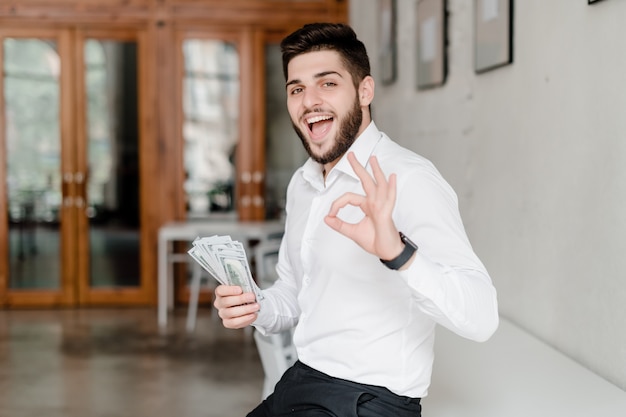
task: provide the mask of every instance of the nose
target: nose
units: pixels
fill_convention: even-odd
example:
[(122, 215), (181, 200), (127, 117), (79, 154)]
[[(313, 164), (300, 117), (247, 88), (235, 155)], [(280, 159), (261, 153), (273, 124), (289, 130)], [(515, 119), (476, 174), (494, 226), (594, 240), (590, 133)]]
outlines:
[(309, 109), (312, 109), (320, 105), (322, 102), (320, 94), (314, 89), (308, 89), (304, 90), (303, 94), (303, 98), (302, 105)]

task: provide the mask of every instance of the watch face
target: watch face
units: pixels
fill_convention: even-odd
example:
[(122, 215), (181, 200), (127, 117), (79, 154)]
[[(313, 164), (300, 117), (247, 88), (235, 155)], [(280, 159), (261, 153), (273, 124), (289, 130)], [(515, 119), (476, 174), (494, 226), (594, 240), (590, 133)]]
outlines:
[(417, 245), (413, 242), (405, 235), (401, 232), (400, 231), (400, 236), (402, 241), (406, 244), (409, 245), (414, 248), (417, 249)]

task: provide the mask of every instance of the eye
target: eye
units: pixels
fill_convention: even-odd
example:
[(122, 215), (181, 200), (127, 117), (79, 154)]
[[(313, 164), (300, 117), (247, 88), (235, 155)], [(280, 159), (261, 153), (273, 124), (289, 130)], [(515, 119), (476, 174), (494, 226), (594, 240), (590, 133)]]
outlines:
[(300, 87), (295, 87), (297, 88), (293, 88), (289, 93), (291, 95), (293, 95), (301, 93), (304, 90)]
[(322, 86), (327, 87), (333, 87), (337, 85), (337, 84), (331, 81), (328, 81), (322, 84), (324, 85)]

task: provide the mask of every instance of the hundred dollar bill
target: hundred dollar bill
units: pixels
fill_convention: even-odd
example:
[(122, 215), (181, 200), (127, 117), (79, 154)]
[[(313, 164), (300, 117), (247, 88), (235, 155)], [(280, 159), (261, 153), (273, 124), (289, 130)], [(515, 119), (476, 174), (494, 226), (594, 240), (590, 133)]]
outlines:
[(235, 258), (221, 258), (222, 263), (227, 275), (229, 285), (234, 285), (242, 287), (244, 292), (252, 292), (252, 288), (248, 279), (246, 270), (243, 264), (242, 260)]
[(193, 246), (188, 252), (193, 259), (215, 279), (221, 284), (225, 285), (228, 283), (224, 279), (224, 273), (219, 273), (215, 270), (213, 265), (205, 258), (206, 254), (199, 247)]
[(257, 301), (261, 300), (264, 298), (261, 291), (252, 276), (245, 252), (236, 251), (227, 249), (218, 249), (217, 255), (227, 276), (230, 285), (236, 285), (241, 286), (243, 292), (254, 292)]

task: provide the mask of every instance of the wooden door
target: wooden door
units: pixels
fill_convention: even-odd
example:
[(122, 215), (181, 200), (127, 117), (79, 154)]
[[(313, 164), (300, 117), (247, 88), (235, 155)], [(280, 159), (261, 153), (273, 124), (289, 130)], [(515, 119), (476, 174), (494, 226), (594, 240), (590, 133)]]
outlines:
[(43, 29), (5, 29), (0, 32), (0, 62), (5, 72), (0, 85), (0, 145), (2, 152), (0, 163), (0, 190), (5, 197), (0, 201), (0, 305), (31, 306), (115, 304), (115, 305), (149, 303), (148, 284), (141, 276), (140, 260), (141, 212), (140, 202), (142, 132), (140, 128), (143, 104), (140, 77), (141, 56), (145, 41), (140, 29), (93, 30), (76, 27)]

